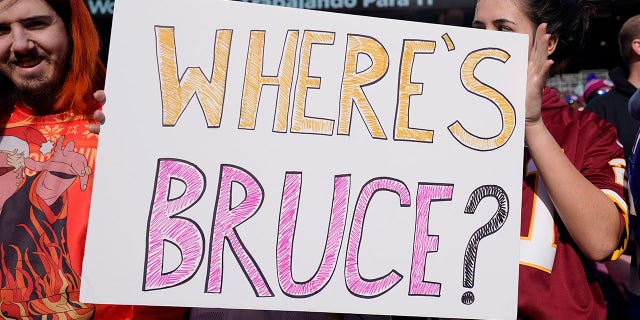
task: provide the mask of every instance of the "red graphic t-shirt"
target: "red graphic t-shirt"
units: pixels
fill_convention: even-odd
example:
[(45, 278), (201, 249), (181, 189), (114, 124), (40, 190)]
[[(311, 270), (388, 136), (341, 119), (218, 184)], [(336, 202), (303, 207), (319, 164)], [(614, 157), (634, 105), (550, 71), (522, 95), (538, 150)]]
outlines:
[(86, 319), (93, 317), (94, 306), (79, 302), (80, 275), (91, 192), (91, 188), (97, 143), (97, 136), (86, 129), (89, 120), (85, 117), (75, 117), (69, 113), (37, 117), (32, 115), (28, 108), (17, 104), (5, 128), (0, 143), (0, 166), (4, 168), (0, 183), (2, 191), (0, 219), (0, 254), (2, 261), (0, 268), (0, 309), (3, 315), (12, 318), (75, 313), (75, 318)]
[(69, 112), (44, 116), (34, 116), (28, 107), (16, 105), (7, 123), (0, 126), (0, 165), (0, 318), (30, 319), (35, 318), (80, 319), (180, 319), (186, 309), (170, 308), (94, 305), (79, 301), (80, 278), (89, 212), (98, 136), (86, 130), (91, 118), (83, 115), (75, 115)]

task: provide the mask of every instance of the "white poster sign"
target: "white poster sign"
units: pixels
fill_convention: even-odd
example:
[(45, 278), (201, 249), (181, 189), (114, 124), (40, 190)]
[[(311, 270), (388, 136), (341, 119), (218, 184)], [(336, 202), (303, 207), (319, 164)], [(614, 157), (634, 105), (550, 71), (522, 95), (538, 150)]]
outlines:
[(162, 305), (471, 318), (516, 318), (525, 90), (528, 38), (522, 35), (219, 0), (158, 0), (151, 7), (145, 1), (119, 0), (114, 16), (107, 82), (106, 122), (101, 133), (83, 273), (81, 300), (96, 303)]

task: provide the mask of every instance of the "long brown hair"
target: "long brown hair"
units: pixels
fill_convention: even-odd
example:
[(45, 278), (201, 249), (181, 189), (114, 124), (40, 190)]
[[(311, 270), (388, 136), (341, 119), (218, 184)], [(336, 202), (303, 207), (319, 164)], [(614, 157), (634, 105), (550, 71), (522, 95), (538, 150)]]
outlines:
[(82, 0), (45, 0), (65, 22), (67, 31), (70, 36), (71, 42), (70, 47), (71, 55), (65, 80), (58, 95), (52, 110), (61, 112), (71, 110), (77, 113), (92, 113), (97, 107), (93, 94), (97, 90), (103, 88), (106, 71), (104, 66), (99, 57), (99, 53), (101, 48), (100, 37), (87, 8)]

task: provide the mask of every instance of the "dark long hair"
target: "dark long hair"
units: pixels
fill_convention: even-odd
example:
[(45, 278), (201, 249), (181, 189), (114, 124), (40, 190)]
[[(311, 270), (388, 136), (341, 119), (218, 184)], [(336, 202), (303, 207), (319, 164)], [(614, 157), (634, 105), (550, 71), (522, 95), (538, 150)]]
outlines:
[(579, 52), (583, 48), (587, 30), (589, 26), (589, 21), (595, 12), (595, 7), (591, 4), (577, 0), (521, 0), (516, 2), (517, 6), (522, 9), (525, 14), (537, 26), (543, 23), (547, 23), (547, 33), (557, 37), (558, 42), (554, 51), (549, 58), (555, 61), (553, 66), (550, 74), (555, 74), (560, 73)]

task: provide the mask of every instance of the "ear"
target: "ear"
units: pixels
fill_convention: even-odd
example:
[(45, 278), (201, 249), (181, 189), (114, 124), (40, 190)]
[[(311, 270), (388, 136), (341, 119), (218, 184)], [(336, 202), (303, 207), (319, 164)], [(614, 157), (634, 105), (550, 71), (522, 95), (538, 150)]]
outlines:
[(637, 56), (640, 56), (640, 38), (636, 39), (634, 39), (631, 43), (631, 47), (633, 51), (634, 51)]
[(556, 35), (551, 35), (550, 39), (549, 40), (548, 47), (547, 52), (548, 50), (548, 56), (550, 56), (555, 50), (558, 43), (558, 36)]

